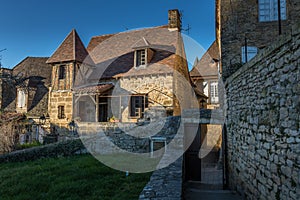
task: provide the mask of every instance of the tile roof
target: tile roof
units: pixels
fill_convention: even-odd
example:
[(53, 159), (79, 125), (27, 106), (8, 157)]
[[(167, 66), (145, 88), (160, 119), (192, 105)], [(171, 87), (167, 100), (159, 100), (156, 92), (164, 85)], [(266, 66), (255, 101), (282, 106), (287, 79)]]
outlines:
[(91, 63), (91, 59), (85, 60), (88, 56), (88, 52), (85, 47), (77, 33), (75, 29), (73, 29), (64, 40), (58, 48), (53, 54), (47, 61), (47, 63), (55, 63), (62, 62), (77, 61), (82, 63), (83, 61)]
[(114, 87), (112, 84), (100, 84), (96, 85), (89, 86), (74, 88), (73, 91), (77, 94), (87, 94), (91, 93), (93, 94), (97, 93), (99, 94), (105, 92)]
[(195, 63), (193, 68), (190, 73), (190, 76), (193, 77), (198, 76), (202, 77), (211, 76), (217, 76), (218, 74), (218, 63), (214, 60), (219, 60), (220, 58), (219, 53), (219, 49), (216, 41), (214, 41), (214, 42), (209, 48), (207, 51), (198, 62)]
[[(116, 34), (93, 37), (88, 46), (89, 53), (91, 57), (96, 64), (96, 69), (89, 78), (94, 80), (104, 78), (119, 77), (123, 75), (138, 75), (150, 73), (173, 72), (169, 69), (175, 69), (175, 55), (177, 52), (179, 36), (180, 35), (178, 31), (171, 31), (165, 26), (160, 26), (158, 27), (148, 28), (124, 32)], [(146, 46), (154, 51), (154, 55), (149, 64), (148, 69), (142, 70), (136, 70), (134, 67), (134, 50), (139, 46)], [(157, 62), (159, 65), (152, 65)], [(160, 65), (161, 69), (157, 69)]]
[(19, 81), (23, 81), (28, 80), (27, 82), (31, 84), (41, 82), (49, 87), (51, 83), (51, 79), (52, 67), (45, 62), (48, 60), (48, 57), (27, 57), (23, 60), (12, 69), (12, 75), (22, 79)]
[[(12, 75), (19, 77), (17, 83), (17, 87), (22, 87), (28, 89), (33, 92), (32, 100), (28, 106), (28, 110), (27, 115), (34, 116), (38, 117), (48, 112), (48, 88), (51, 84), (51, 80), (52, 68), (49, 64), (45, 64), (49, 57), (27, 57), (12, 69)], [(9, 105), (15, 110), (16, 103), (16, 99)]]
[(146, 48), (150, 47), (150, 45), (149, 41), (146, 40), (145, 37), (142, 37), (140, 40), (135, 43), (132, 47), (133, 49)]

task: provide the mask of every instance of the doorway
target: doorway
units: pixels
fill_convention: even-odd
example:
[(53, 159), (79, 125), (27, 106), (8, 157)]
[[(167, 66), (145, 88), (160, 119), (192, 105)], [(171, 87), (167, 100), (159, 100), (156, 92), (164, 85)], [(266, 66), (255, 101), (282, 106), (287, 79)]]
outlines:
[(98, 118), (99, 120), (97, 121), (102, 122), (107, 122), (108, 120), (108, 98), (106, 97), (99, 97), (99, 111)]

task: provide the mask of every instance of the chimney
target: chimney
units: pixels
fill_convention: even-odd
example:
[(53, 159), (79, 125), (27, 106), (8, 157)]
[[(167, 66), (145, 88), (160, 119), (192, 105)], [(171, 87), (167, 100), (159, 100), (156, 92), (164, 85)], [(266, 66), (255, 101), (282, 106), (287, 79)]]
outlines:
[(181, 17), (179, 11), (176, 9), (172, 9), (174, 10), (169, 10), (168, 13), (168, 28), (171, 29), (177, 29), (179, 32), (181, 29)]

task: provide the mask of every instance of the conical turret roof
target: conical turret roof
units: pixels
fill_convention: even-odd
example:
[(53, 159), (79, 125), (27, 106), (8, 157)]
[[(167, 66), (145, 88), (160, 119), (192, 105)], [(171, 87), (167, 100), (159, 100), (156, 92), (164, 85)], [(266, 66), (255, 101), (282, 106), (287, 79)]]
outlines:
[(85, 47), (75, 29), (73, 29), (68, 35), (58, 48), (53, 54), (47, 61), (47, 63), (67, 62), (72, 61), (84, 62), (84, 61), (88, 55), (88, 53)]

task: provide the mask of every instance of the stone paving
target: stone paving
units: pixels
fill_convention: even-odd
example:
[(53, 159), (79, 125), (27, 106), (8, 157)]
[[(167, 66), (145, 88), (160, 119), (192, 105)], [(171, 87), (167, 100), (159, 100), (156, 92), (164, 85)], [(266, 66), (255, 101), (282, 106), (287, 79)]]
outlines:
[[(217, 162), (212, 162), (206, 161), (208, 162), (202, 162), (201, 169), (201, 180), (200, 182), (194, 181), (188, 181), (188, 182), (184, 184), (183, 195), (183, 200), (209, 200), (211, 199), (216, 200), (220, 199), (221, 200), (238, 200), (242, 199), (238, 194), (228, 190), (223, 190), (223, 169), (219, 166)], [(212, 160), (214, 158), (205, 158), (208, 160)], [(209, 157), (213, 157), (212, 153)]]

